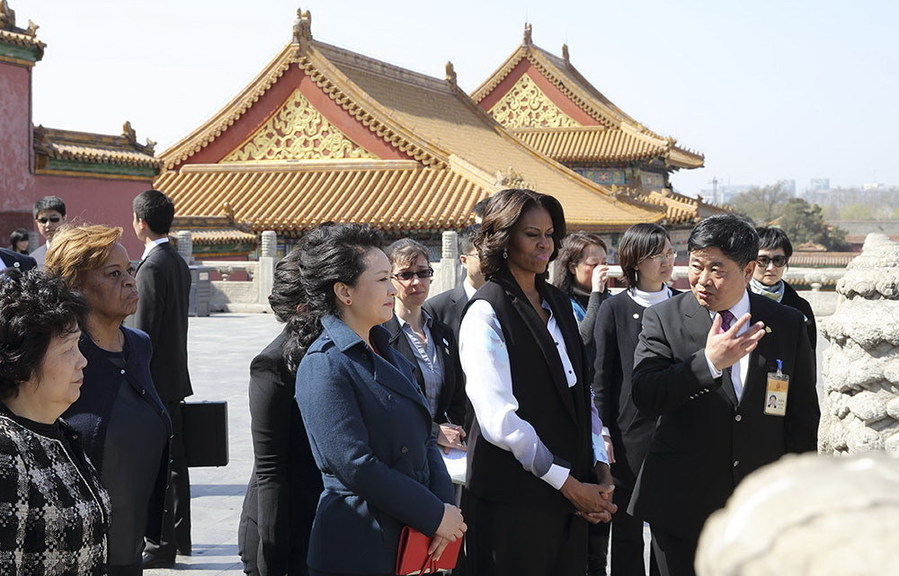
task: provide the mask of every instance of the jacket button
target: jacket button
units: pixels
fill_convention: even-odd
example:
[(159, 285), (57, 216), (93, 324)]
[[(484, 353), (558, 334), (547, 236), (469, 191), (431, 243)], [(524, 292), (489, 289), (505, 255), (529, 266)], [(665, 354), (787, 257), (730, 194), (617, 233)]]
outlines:
[(120, 372), (120, 374), (124, 375), (125, 374), (125, 370), (123, 369), (121, 369)]
[(406, 446), (402, 446), (401, 451), (402, 454), (404, 454), (408, 453), (408, 447)]
[(735, 417), (735, 421), (738, 422), (740, 422), (742, 420), (742, 416), (739, 414), (738, 413)]
[(740, 463), (739, 460), (735, 460), (733, 464), (733, 467), (736, 468), (739, 464)]

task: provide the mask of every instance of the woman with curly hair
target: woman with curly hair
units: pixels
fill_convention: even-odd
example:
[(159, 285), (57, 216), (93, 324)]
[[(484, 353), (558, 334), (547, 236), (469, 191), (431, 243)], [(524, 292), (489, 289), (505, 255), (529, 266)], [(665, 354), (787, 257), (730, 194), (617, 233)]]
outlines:
[(61, 279), (34, 270), (24, 275), (15, 269), (0, 273), (0, 441), (0, 552), (0, 574), (60, 576), (106, 575), (107, 541), (110, 513), (109, 498), (94, 467), (83, 453), (77, 432), (59, 417), (80, 395), (87, 361), (79, 350), (79, 323), (88, 310), (85, 301), (69, 290)]
[(318, 498), (323, 488), (320, 474), (316, 466), (298, 407), (294, 400), (297, 367), (306, 350), (300, 340), (298, 315), (302, 312), (303, 289), (299, 267), (301, 252), (297, 247), (276, 264), (273, 287), (269, 302), (276, 317), (285, 325), (281, 333), (251, 362), (250, 369), (249, 400), (254, 457), (254, 467), (243, 504), (238, 537), (240, 555), (247, 575), (307, 576), (307, 550)]
[(56, 233), (45, 261), (47, 269), (62, 276), (72, 289), (79, 291), (88, 302), (89, 311), (82, 325), (79, 348), (88, 361), (80, 397), (65, 413), (66, 419), (80, 434), (87, 453), (100, 472), (112, 502), (112, 515), (109, 539), (109, 575), (114, 576), (140, 575), (145, 534), (152, 535), (161, 531), (165, 491), (167, 485), (171, 423), (150, 376), (151, 344), (146, 333), (123, 326), (124, 319), (136, 310), (138, 298), (132, 265), (120, 241), (122, 228), (80, 225), (63, 228)]
[(433, 538), (430, 551), (439, 558), (448, 543), (461, 537), (466, 528), (454, 499), (452, 484), (433, 435), (429, 406), (414, 381), (412, 365), (389, 345), (387, 331), (379, 325), (392, 317), (396, 292), (391, 280), (391, 266), (381, 247), (380, 234), (364, 225), (331, 223), (312, 230), (303, 241), (299, 264), (303, 289), (302, 312), (297, 316), (299, 344), (307, 349), (298, 369), (296, 396), (324, 485), (312, 530), (308, 561), (312, 576), (339, 574), (394, 575), (401, 529), (405, 524)]

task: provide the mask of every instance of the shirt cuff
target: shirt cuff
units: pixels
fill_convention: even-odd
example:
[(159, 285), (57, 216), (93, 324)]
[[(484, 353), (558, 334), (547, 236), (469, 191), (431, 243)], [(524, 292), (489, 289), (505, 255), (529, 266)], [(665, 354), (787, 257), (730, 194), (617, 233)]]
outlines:
[(609, 465), (609, 458), (605, 446), (605, 442), (602, 436), (593, 433), (592, 437), (593, 441), (593, 445), (594, 457), (596, 462), (602, 462)]
[(709, 371), (714, 380), (721, 377), (723, 373), (721, 370), (716, 369), (712, 362), (707, 358), (706, 358)]
[(548, 472), (540, 478), (552, 486), (557, 490), (560, 490), (562, 486), (567, 479), (570, 473), (569, 469), (557, 464), (552, 464)]
[(608, 427), (604, 426), (603, 425), (602, 432), (602, 436), (607, 436), (611, 437), (610, 429)]

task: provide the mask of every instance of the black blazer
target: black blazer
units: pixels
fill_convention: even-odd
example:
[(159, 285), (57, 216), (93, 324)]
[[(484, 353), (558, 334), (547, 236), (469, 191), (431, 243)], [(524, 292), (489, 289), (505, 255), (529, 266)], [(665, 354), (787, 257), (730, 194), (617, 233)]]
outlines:
[[(715, 510), (722, 507), (738, 483), (748, 474), (790, 452), (815, 451), (820, 411), (815, 388), (816, 372), (803, 320), (799, 313), (762, 296), (749, 293), (752, 322), (763, 321), (769, 330), (752, 353), (742, 397), (738, 403), (726, 371), (720, 379), (711, 378), (704, 349), (712, 321), (707, 309), (700, 307), (691, 291), (645, 309), (642, 330), (636, 350), (632, 397), (636, 406), (650, 417), (659, 416), (658, 425), (643, 465), (629, 509), (633, 516), (647, 519), (653, 527), (691, 539), (697, 538), (705, 520)], [(776, 359), (783, 360), (783, 371), (790, 379), (786, 417), (764, 415), (767, 373), (776, 370)]]
[(25, 272), (36, 267), (36, 262), (33, 257), (15, 252), (15, 251), (4, 248), (0, 248), (0, 258), (8, 268), (18, 268), (21, 272)]
[[(634, 356), (642, 326), (643, 315), (646, 308), (634, 301), (626, 290), (607, 299), (599, 309), (593, 336), (596, 352), (593, 383), (594, 400), (603, 423), (610, 430), (616, 461), (611, 467), (617, 483), (632, 489), (645, 456), (658, 418), (645, 414), (638, 410), (631, 397)], [(681, 292), (672, 289), (672, 298)]]
[(167, 405), (181, 400), (193, 393), (188, 370), (187, 348), (188, 314), (191, 279), (189, 268), (169, 241), (154, 248), (137, 266), (136, 281), (140, 298), (134, 320), (135, 327), (147, 333), (151, 339), (153, 349), (151, 371), (156, 388), (161, 398)]
[[(434, 421), (439, 424), (449, 421), (454, 424), (462, 425), (466, 424), (466, 406), (467, 398), (465, 394), (463, 375), (458, 355), (456, 340), (448, 326), (434, 318), (430, 327), (431, 335), (439, 352), (444, 372), (444, 378)], [(400, 326), (395, 314), (392, 319), (381, 325), (389, 332), (389, 345), (411, 362), (414, 368), (415, 380), (424, 395), (425, 391), (424, 379), (418, 364), (417, 358)]]
[(814, 355), (816, 350), (817, 340), (817, 330), (815, 317), (811, 306), (808, 301), (798, 295), (797, 291), (791, 286), (784, 281), (784, 294), (780, 304), (789, 306), (798, 310), (805, 316), (805, 322), (809, 340)]
[(452, 290), (445, 291), (430, 298), (423, 304), (423, 309), (427, 311), (431, 317), (441, 322), (450, 328), (457, 343), (459, 338), (459, 332), (463, 313), (468, 300), (463, 281)]
[(288, 368), (282, 354), (283, 345), (288, 337), (285, 330), (250, 362), (249, 403), (254, 456), (254, 469), (248, 485), (241, 514), (239, 534), (239, 553), (249, 574), (308, 575), (306, 560), (310, 534), (317, 504), (323, 487), (321, 476), (314, 460), (299, 409), (295, 401), (296, 374)]

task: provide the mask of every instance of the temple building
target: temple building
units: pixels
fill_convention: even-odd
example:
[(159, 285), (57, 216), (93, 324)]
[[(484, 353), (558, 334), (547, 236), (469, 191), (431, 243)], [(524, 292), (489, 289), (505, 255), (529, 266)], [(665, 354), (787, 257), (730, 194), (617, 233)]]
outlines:
[(703, 217), (726, 210), (674, 192), (668, 176), (677, 170), (702, 168), (704, 161), (703, 155), (679, 146), (674, 138), (659, 135), (626, 114), (583, 77), (570, 61), (568, 47), (563, 45), (561, 58), (533, 45), (531, 25), (526, 23), (523, 42), (472, 95), (473, 100), (523, 142), (581, 175), (623, 196), (662, 207), (666, 210), (665, 224), (674, 230), (691, 227)]
[(230, 103), (194, 131), (160, 155), (166, 167), (154, 184), (173, 198), (184, 218), (177, 224), (194, 232), (194, 252), (210, 257), (239, 254), (249, 236), (273, 229), (288, 248), (303, 231), (326, 221), (363, 222), (384, 230), (389, 237), (410, 236), (434, 242), (441, 231), (463, 227), (473, 221), (471, 210), (475, 203), (506, 187), (528, 187), (556, 196), (563, 204), (570, 228), (617, 234), (636, 222), (664, 222), (667, 209), (656, 204), (613, 193), (517, 140), (458, 87), (452, 64), (447, 64), (445, 78), (429, 77), (312, 39), (310, 13), (302, 11), (294, 27), (292, 40)]
[(15, 13), (5, 0), (0, 0), (0, 141), (0, 243), (4, 244), (9, 233), (18, 227), (33, 231), (31, 250), (39, 244), (32, 214), (33, 203), (42, 196), (55, 195), (65, 200), (68, 219), (123, 227), (125, 231), (122, 241), (132, 256), (139, 256), (142, 247), (130, 231), (133, 214), (131, 204), (134, 197), (151, 186), (153, 178), (160, 172), (161, 161), (154, 157), (153, 143), (139, 144), (132, 126), (126, 122), (121, 135), (105, 135), (34, 126), (32, 119), (32, 69), (43, 57), (46, 45), (36, 37), (37, 25), (29, 21), (27, 28), (17, 26)]

